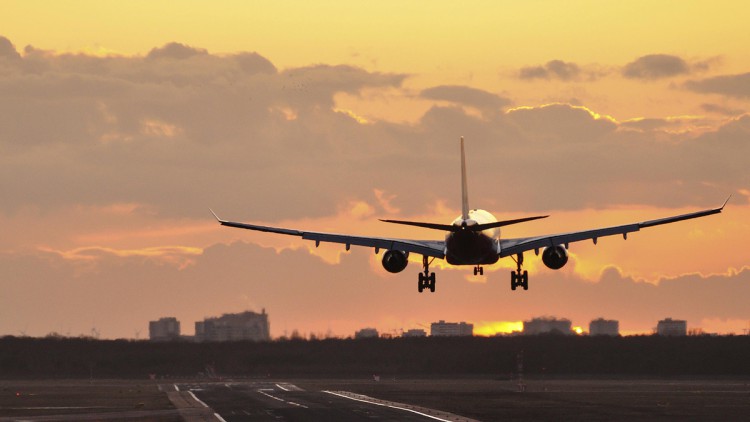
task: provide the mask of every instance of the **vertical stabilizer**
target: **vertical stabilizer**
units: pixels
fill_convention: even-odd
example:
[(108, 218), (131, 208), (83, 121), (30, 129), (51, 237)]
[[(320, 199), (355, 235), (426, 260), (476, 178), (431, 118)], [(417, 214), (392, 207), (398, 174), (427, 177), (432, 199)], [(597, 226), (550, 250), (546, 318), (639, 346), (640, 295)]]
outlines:
[(464, 138), (462, 137), (460, 138), (461, 160), (461, 169), (462, 187), (461, 185), (462, 193), (462, 219), (466, 221), (469, 217), (469, 206), (468, 201), (467, 180), (465, 159), (464, 144)]

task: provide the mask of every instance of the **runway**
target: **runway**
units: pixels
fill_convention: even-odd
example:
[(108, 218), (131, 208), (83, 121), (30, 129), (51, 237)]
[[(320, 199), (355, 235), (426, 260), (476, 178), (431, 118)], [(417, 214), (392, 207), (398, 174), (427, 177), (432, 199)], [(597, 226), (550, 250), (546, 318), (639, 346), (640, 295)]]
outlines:
[(194, 420), (213, 420), (230, 422), (249, 421), (306, 421), (315, 420), (338, 421), (472, 421), (471, 419), (434, 410), (396, 402), (380, 400), (367, 396), (345, 391), (307, 391), (292, 384), (268, 381), (248, 381), (246, 382), (182, 384), (174, 384), (175, 392), (194, 399), (205, 411), (200, 415), (193, 410)]

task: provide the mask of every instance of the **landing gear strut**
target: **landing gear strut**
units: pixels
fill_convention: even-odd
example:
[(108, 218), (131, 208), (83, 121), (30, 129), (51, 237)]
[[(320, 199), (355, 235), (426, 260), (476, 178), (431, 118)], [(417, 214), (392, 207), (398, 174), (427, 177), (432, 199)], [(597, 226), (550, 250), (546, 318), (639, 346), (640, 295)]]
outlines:
[(436, 277), (434, 272), (430, 273), (429, 270), (429, 266), (430, 262), (431, 262), (427, 256), (423, 256), (423, 265), (424, 271), (419, 274), (418, 290), (421, 294), (424, 289), (428, 289), (432, 292), (436, 291), (435, 290)]
[(523, 262), (523, 254), (519, 253), (514, 259), (517, 264), (517, 271), (511, 271), (511, 289), (515, 291), (517, 286), (521, 286), (524, 290), (528, 290), (528, 271), (521, 271)]
[(483, 275), (483, 268), (481, 266), (477, 265), (474, 269), (474, 275)]

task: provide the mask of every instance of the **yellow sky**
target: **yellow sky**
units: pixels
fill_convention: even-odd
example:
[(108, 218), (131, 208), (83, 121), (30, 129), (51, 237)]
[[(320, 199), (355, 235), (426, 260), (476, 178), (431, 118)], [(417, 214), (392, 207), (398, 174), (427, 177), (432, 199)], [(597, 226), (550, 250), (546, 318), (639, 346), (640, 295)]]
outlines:
[(616, 64), (655, 51), (673, 54), (722, 55), (747, 63), (746, 45), (749, 37), (743, 17), (748, 4), (740, 1), (664, 2), (638, 1), (607, 3), (595, 1), (480, 1), (461, 4), (454, 1), (381, 2), (299, 1), (259, 2), (239, 1), (155, 1), (103, 2), (94, 0), (59, 2), (32, 1), (5, 1), (0, 19), (4, 34), (22, 46), (29, 44), (59, 51), (72, 51), (100, 47), (124, 54), (145, 54), (155, 46), (174, 40), (206, 48), (215, 53), (245, 51), (259, 51), (281, 67), (299, 66), (317, 62), (334, 63), (348, 62), (388, 71), (476, 73), (482, 69), (534, 64), (549, 60), (551, 56), (573, 61), (595, 61), (602, 64)]

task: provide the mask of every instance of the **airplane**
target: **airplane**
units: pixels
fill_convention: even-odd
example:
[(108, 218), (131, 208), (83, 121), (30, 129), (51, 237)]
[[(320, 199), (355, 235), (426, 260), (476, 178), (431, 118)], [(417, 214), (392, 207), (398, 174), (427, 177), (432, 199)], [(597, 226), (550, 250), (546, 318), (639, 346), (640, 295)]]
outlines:
[(460, 137), (461, 166), (462, 214), (449, 224), (384, 219), (383, 222), (413, 226), (446, 232), (444, 240), (419, 240), (362, 236), (297, 230), (221, 220), (217, 214), (210, 210), (218, 222), (224, 226), (295, 236), (314, 241), (317, 247), (323, 242), (344, 244), (348, 252), (351, 245), (372, 247), (378, 255), (381, 249), (386, 250), (381, 261), (384, 269), (392, 273), (399, 273), (407, 267), (409, 254), (422, 254), (422, 270), (418, 278), (418, 289), (420, 293), (427, 289), (434, 293), (436, 281), (435, 273), (429, 271), (429, 265), (436, 259), (445, 259), (448, 264), (460, 266), (474, 265), (474, 275), (483, 275), (483, 265), (490, 265), (505, 257), (511, 257), (517, 265), (517, 270), (511, 272), (511, 289), (516, 290), (518, 286), (528, 291), (528, 271), (522, 271), (524, 252), (533, 251), (538, 256), (542, 248), (542, 262), (550, 269), (559, 270), (568, 262), (569, 243), (592, 239), (595, 245), (600, 237), (620, 235), (626, 240), (628, 233), (636, 232), (641, 229), (721, 213), (731, 196), (720, 207), (664, 218), (617, 226), (565, 233), (521, 238), (504, 239), (500, 237), (500, 227), (546, 218), (548, 215), (528, 217), (499, 221), (490, 212), (479, 209), (469, 209), (464, 139)]

